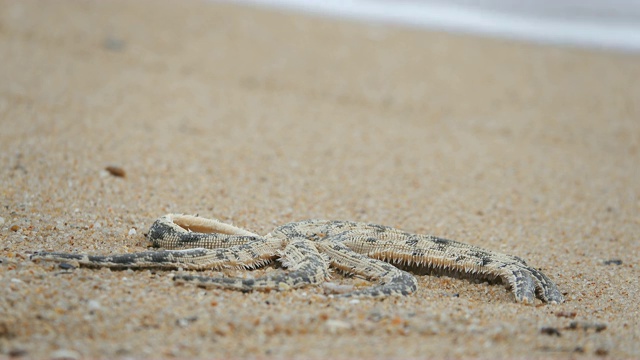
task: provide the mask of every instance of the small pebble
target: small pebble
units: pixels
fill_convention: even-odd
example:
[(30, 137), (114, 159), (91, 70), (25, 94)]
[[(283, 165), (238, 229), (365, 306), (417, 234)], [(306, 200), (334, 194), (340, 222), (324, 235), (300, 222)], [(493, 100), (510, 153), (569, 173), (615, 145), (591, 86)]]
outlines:
[(603, 323), (581, 322), (583, 321), (572, 321), (566, 329), (572, 330), (581, 329), (585, 331), (592, 329), (596, 331), (594, 332), (599, 332), (603, 331), (607, 329), (607, 325)]
[(76, 267), (68, 263), (59, 263), (58, 266), (60, 269), (67, 270), (71, 270), (76, 268)]
[(10, 227), (10, 230), (16, 232), (21, 229), (20, 228), (18, 225), (14, 225)]
[(98, 301), (94, 300), (90, 300), (89, 302), (88, 300), (88, 309), (92, 311), (98, 310), (102, 309), (102, 307), (100, 303)]
[(4, 225), (5, 221), (6, 220), (2, 217), (0, 217), (0, 226)]
[(61, 360), (73, 360), (81, 358), (81, 356), (77, 351), (68, 349), (58, 349), (60, 350), (53, 351), (50, 355), (50, 359)]
[(107, 171), (112, 175), (116, 177), (122, 177), (122, 178), (126, 177), (126, 173), (123, 168), (116, 166), (108, 166), (104, 169)]
[(196, 316), (190, 316), (192, 317), (188, 317), (177, 319), (175, 324), (181, 327), (185, 327), (194, 322), (198, 320), (198, 317)]
[(325, 322), (325, 325), (330, 333), (334, 334), (345, 330), (351, 329), (352, 325), (349, 323), (344, 321), (331, 319)]
[(603, 261), (603, 264), (606, 265), (622, 265), (622, 263), (623, 263), (621, 259), (609, 259), (611, 260), (607, 260)]
[(553, 327), (544, 327), (540, 329), (540, 333), (545, 334), (551, 336), (555, 336), (560, 337), (561, 335), (560, 331), (557, 328)]
[(325, 294), (340, 294), (349, 292), (354, 290), (354, 286), (352, 285), (343, 285), (332, 282), (324, 282), (326, 283), (322, 283), (322, 287), (324, 290)]
[(108, 37), (104, 39), (103, 43), (103, 47), (108, 50), (116, 52), (120, 52), (124, 50), (126, 44), (125, 41), (119, 38), (113, 37)]
[(137, 232), (135, 228), (132, 228), (128, 231), (128, 235), (131, 236), (136, 235)]
[(563, 311), (560, 311), (555, 313), (555, 314), (557, 317), (574, 318), (576, 317), (577, 313), (572, 311), (572, 312)]
[(21, 357), (26, 355), (27, 354), (27, 350), (19, 348), (10, 349), (8, 353), (9, 357)]

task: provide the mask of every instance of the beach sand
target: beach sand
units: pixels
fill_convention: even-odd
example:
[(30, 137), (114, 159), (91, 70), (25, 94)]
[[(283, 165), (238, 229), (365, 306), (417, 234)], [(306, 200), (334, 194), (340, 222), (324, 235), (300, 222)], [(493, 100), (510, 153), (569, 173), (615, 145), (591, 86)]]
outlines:
[[(639, 296), (640, 259), (640, 57), (634, 55), (536, 45), (310, 16), (224, 4), (164, 1), (3, 1), (0, 9), (0, 357), (107, 358), (279, 357), (286, 358), (525, 357), (640, 356)], [(453, 239), (521, 257), (556, 281), (568, 301), (560, 305), (519, 305), (505, 286), (445, 277), (418, 276), (419, 290), (411, 296), (384, 299), (335, 300), (316, 287), (286, 292), (244, 293), (173, 284), (170, 271), (121, 271), (87, 268), (69, 269), (53, 263), (29, 261), (29, 254), (41, 250), (101, 254), (145, 251), (148, 245), (144, 233), (157, 217), (172, 212), (214, 217), (263, 234), (286, 222), (314, 218), (366, 221)], [(252, 272), (232, 270), (202, 272), (207, 275), (258, 276), (275, 270), (271, 267)], [(332, 282), (363, 287), (367, 282), (335, 273)], [(109, 165), (123, 169), (125, 177), (115, 176), (105, 170)]]

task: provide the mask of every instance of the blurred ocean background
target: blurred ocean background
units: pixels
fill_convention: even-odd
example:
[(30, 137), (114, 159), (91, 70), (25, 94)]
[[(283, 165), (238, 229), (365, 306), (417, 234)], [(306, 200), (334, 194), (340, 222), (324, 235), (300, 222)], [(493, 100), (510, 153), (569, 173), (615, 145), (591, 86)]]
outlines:
[(447, 31), (522, 40), (533, 42), (631, 52), (640, 52), (640, 0), (453, 0), (423, 0), (403, 1), (381, 0), (227, 0), (233, 2), (312, 13), (327, 16), (350, 18)]

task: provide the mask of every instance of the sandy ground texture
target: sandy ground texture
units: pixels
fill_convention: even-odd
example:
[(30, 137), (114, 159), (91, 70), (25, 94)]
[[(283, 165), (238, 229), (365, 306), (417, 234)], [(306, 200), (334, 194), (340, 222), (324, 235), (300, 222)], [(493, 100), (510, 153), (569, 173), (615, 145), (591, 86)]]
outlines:
[[(640, 174), (640, 60), (637, 56), (531, 45), (274, 12), (230, 5), (166, 1), (1, 1), (0, 10), (0, 357), (140, 357), (165, 358), (222, 357), (349, 358), (372, 357), (640, 357), (639, 294)], [(31, 262), (28, 255), (39, 250), (101, 254), (143, 251), (148, 247), (144, 234), (155, 218), (171, 211), (214, 217), (263, 234), (286, 222), (311, 218), (346, 219), (384, 224), (419, 233), (429, 233), (520, 256), (555, 280), (568, 299), (563, 305), (520, 305), (504, 286), (444, 277), (418, 276), (419, 290), (412, 296), (382, 300), (340, 300), (327, 297), (321, 287), (287, 292), (247, 293), (173, 285), (170, 271), (114, 271)], [(204, 271), (208, 275), (256, 276), (275, 270), (270, 267), (256, 271)], [(334, 275), (333, 283), (364, 287), (365, 280)], [(113, 176), (105, 167), (120, 166), (125, 177)]]

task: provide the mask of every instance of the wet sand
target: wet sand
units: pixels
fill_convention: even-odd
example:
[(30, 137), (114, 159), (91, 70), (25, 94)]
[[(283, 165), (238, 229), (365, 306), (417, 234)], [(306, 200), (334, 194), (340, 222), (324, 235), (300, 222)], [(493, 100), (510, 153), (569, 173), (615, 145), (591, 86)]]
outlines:
[[(639, 293), (640, 175), (640, 61), (639, 56), (509, 42), (210, 3), (158, 1), (125, 2), (0, 1), (0, 356), (91, 358), (281, 357), (285, 358), (526, 357), (608, 356), (619, 358), (640, 357)], [(148, 247), (144, 234), (156, 217), (173, 211), (215, 217), (264, 235), (285, 222), (313, 218), (366, 221), (458, 240), (521, 257), (556, 281), (568, 300), (563, 305), (518, 305), (504, 286), (444, 277), (418, 276), (419, 290), (412, 296), (382, 300), (343, 300), (326, 297), (322, 288), (266, 293), (244, 293), (173, 284), (170, 271), (115, 271), (87, 268), (69, 269), (50, 263), (29, 261), (29, 254), (41, 250), (101, 254), (143, 251)], [(210, 275), (258, 276), (275, 270), (271, 267), (251, 272), (231, 270), (203, 272)], [(364, 286), (366, 281), (334, 274), (333, 283)], [(105, 171), (107, 165), (122, 168), (124, 178)]]

